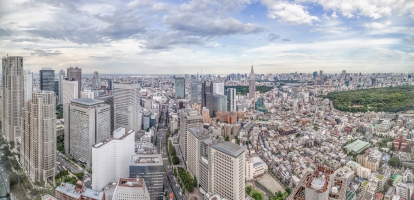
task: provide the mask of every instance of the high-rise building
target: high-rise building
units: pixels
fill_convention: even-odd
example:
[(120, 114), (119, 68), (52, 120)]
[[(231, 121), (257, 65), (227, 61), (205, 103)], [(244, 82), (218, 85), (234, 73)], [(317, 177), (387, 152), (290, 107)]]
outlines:
[(208, 138), (210, 137), (208, 131), (202, 127), (191, 127), (193, 128), (188, 128), (187, 135), (187, 156), (188, 156), (186, 161), (187, 163), (187, 168), (190, 173), (192, 176), (196, 176), (198, 182), (200, 181), (199, 176), (200, 178), (200, 164), (201, 144), (203, 140)]
[(67, 68), (67, 76), (68, 80), (73, 81), (77, 81), (78, 85), (78, 98), (81, 94), (82, 88), (82, 69), (77, 67), (73, 68), (74, 67), (71, 67)]
[(135, 154), (135, 131), (131, 130), (130, 129), (127, 133), (124, 128), (120, 128), (115, 130), (113, 136), (99, 142), (92, 146), (92, 189), (99, 191), (105, 188), (106, 185), (111, 182), (117, 182), (118, 179), (129, 176), (129, 170), (130, 156)]
[(346, 70), (342, 70), (341, 77), (344, 78), (346, 77)]
[(237, 111), (236, 106), (236, 89), (234, 88), (228, 88), (227, 91), (227, 111), (237, 112), (235, 111)]
[(117, 186), (113, 194), (113, 196), (112, 200), (150, 200), (150, 197), (148, 189), (146, 186), (144, 179), (140, 178), (120, 178), (117, 182)]
[(254, 94), (256, 90), (255, 81), (255, 76), (253, 66), (252, 64), (251, 71), (249, 77), (249, 99), (253, 99), (254, 98)]
[(176, 77), (175, 80), (175, 97), (178, 98), (184, 99), (185, 97), (185, 79), (182, 77)]
[(238, 200), (245, 200), (245, 149), (237, 144), (225, 141), (221, 142), (215, 144), (213, 140), (213, 144), (209, 147), (209, 173), (211, 176), (209, 182), (209, 187), (210, 191), (214, 194), (218, 194), (223, 197), (227, 199)]
[(180, 141), (180, 148), (183, 156), (186, 161), (187, 159), (187, 134), (188, 128), (195, 127), (202, 127), (203, 125), (202, 117), (198, 111), (196, 109), (192, 108), (188, 108), (184, 109), (181, 109), (179, 113), (180, 121)]
[(202, 90), (202, 104), (201, 106), (202, 108), (205, 107), (212, 112), (208, 113), (210, 114), (210, 117), (213, 117), (213, 110), (214, 106), (213, 93), (213, 83), (210, 81), (206, 81), (203, 83)]
[(190, 98), (191, 102), (199, 104), (201, 107), (202, 103), (202, 92), (203, 84), (200, 82), (192, 82), (190, 85), (191, 90), (190, 91)]
[(412, 199), (414, 196), (413, 191), (414, 193), (414, 186), (411, 184), (404, 183), (400, 182), (399, 181), (396, 185), (395, 183), (395, 194), (401, 196), (399, 197), (408, 200)]
[(313, 78), (316, 79), (318, 75), (318, 73), (319, 72), (315, 71), (313, 73)]
[(64, 70), (60, 70), (59, 72), (58, 81), (58, 92), (57, 97), (58, 95), (58, 100), (59, 104), (63, 104), (63, 81), (65, 80), (66, 76), (65, 77), (65, 72)]
[(186, 74), (185, 75), (185, 87), (188, 86), (190, 79), (190, 75)]
[(132, 130), (137, 131), (141, 130), (142, 124), (141, 115), (140, 108), (141, 110), (139, 94), (140, 96), (140, 88), (141, 88), (139, 84), (127, 83), (120, 83), (118, 84), (114, 84), (114, 117), (115, 129), (122, 127), (128, 130)]
[(114, 96), (110, 95), (108, 96), (95, 96), (95, 99), (102, 100), (107, 104), (110, 106), (111, 128), (111, 133), (115, 130), (114, 127)]
[(216, 94), (224, 95), (224, 83), (222, 82), (215, 82), (217, 83), (213, 83), (213, 93)]
[(22, 129), (20, 162), (28, 177), (34, 182), (54, 183), (56, 170), (56, 97), (53, 91), (41, 91), (32, 93), (32, 99), (26, 103), (26, 105), (23, 110), (22, 123)]
[(33, 73), (28, 70), (24, 70), (24, 103), (25, 103), (30, 100), (31, 100), (33, 91)]
[(92, 162), (92, 145), (109, 137), (111, 132), (110, 124), (110, 106), (106, 104), (102, 100), (82, 98), (72, 100), (70, 104), (64, 104), (64, 117), (65, 123), (64, 140), (65, 152), (66, 152), (85, 165), (90, 167)]
[(214, 104), (213, 111), (213, 116), (215, 116), (218, 110), (219, 111), (227, 112), (227, 96), (219, 94), (213, 94), (213, 106)]
[(148, 189), (150, 196), (150, 200), (163, 199), (164, 172), (163, 161), (161, 154), (137, 154), (131, 156), (129, 167), (129, 178), (140, 178), (144, 179)]
[(39, 87), (40, 85), (40, 90), (47, 91), (55, 91), (55, 73), (53, 69), (49, 68), (43, 68), (43, 69), (39, 71), (40, 75), (40, 80)]
[(101, 82), (99, 72), (95, 71), (93, 74), (92, 81), (92, 88), (93, 90), (97, 90), (101, 89)]
[(20, 137), (21, 115), (22, 109), (24, 106), (24, 80), (23, 61), (23, 57), (14, 56), (12, 57), (7, 57), (2, 59), (2, 107), (3, 105), (2, 114), (2, 133), (7, 141), (15, 141), (16, 137)]
[(396, 152), (400, 151), (403, 152), (411, 152), (410, 141), (406, 139), (403, 135), (399, 135), (397, 139), (397, 137), (393, 140), (392, 145), (393, 151)]
[[(61, 80), (62, 94), (61, 93), (62, 98), (62, 104), (67, 104), (71, 102), (71, 100), (76, 99), (79, 97), (78, 88), (78, 81)], [(63, 76), (59, 77), (62, 78), (62, 77)]]

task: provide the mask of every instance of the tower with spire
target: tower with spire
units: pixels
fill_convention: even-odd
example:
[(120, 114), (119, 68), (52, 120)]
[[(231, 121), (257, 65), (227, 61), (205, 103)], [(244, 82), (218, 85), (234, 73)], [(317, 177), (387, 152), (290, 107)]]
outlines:
[(253, 63), (252, 62), (251, 71), (249, 77), (249, 99), (253, 99), (254, 98), (254, 94), (256, 90), (255, 83), (255, 76), (253, 67)]

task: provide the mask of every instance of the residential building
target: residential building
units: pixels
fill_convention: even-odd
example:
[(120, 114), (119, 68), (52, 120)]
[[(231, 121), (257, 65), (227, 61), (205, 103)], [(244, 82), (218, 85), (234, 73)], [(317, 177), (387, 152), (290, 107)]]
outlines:
[(106, 104), (102, 100), (82, 98), (72, 100), (70, 104), (64, 104), (64, 109), (65, 129), (64, 140), (65, 152), (69, 154), (82, 163), (90, 168), (92, 161), (92, 145), (109, 137), (111, 132), (110, 124), (110, 106)]
[(30, 72), (30, 70), (24, 70), (24, 103), (26, 104), (27, 101), (31, 100), (33, 91), (33, 72)]
[(251, 71), (249, 77), (249, 98), (250, 100), (254, 98), (254, 94), (256, 91), (255, 75), (254, 72), (253, 66), (252, 64)]
[(78, 181), (75, 186), (69, 183), (63, 183), (55, 189), (55, 197), (59, 200), (105, 200), (105, 196), (104, 192), (98, 191), (93, 190), (85, 187), (82, 181)]
[(135, 131), (131, 130), (130, 129), (127, 133), (124, 128), (119, 128), (113, 132), (113, 136), (103, 140), (97, 143), (92, 146), (92, 189), (97, 190), (102, 190), (108, 183), (113, 182), (117, 182), (120, 178), (129, 176), (129, 169), (130, 157), (135, 154)]
[(129, 178), (142, 178), (145, 182), (147, 186), (150, 197), (151, 200), (162, 198), (164, 193), (163, 191), (164, 179), (163, 181), (164, 175), (164, 170), (162, 156), (159, 154), (137, 154), (131, 156), (129, 167)]
[(56, 171), (56, 97), (54, 91), (40, 91), (32, 93), (32, 99), (27, 102), (22, 112), (22, 129), (20, 162), (28, 177), (34, 182), (41, 182), (54, 184)]
[(411, 148), (409, 140), (406, 139), (403, 135), (399, 135), (398, 138), (395, 138), (392, 143), (392, 145), (393, 151), (410, 152), (411, 152)]
[(141, 110), (140, 103), (140, 99), (139, 97), (141, 88), (139, 84), (127, 83), (119, 83), (114, 85), (114, 128), (116, 129), (123, 126), (126, 130), (132, 130), (137, 131), (141, 130), (142, 124), (141, 115), (140, 108)]
[(230, 111), (237, 112), (236, 103), (236, 89), (234, 88), (228, 88), (227, 91), (227, 111)]
[(78, 98), (81, 94), (82, 88), (82, 69), (77, 67), (73, 68), (74, 67), (70, 67), (68, 68), (67, 69), (67, 77), (69, 81), (77, 81), (78, 87)]
[(185, 87), (186, 89), (185, 81), (184, 77), (176, 77), (175, 80), (175, 85), (174, 83), (175, 89), (175, 97), (177, 98), (184, 99), (185, 97)]
[(115, 189), (112, 200), (149, 200), (150, 198), (149, 192), (144, 180), (141, 178), (120, 178)]
[(24, 107), (24, 80), (23, 61), (23, 57), (15, 56), (10, 56), (2, 59), (2, 107), (3, 105), (2, 114), (2, 133), (5, 137), (8, 142), (15, 141), (17, 137), (20, 137), (21, 115), (22, 108)]
[(179, 111), (180, 123), (180, 131), (179, 129), (180, 135), (180, 148), (183, 156), (186, 161), (187, 159), (187, 134), (188, 128), (195, 127), (202, 127), (203, 125), (202, 117), (198, 111), (196, 109), (192, 108), (185, 108), (187, 109), (182, 109)]
[(361, 166), (357, 169), (357, 175), (362, 178), (368, 178), (371, 173), (371, 169)]
[(223, 198), (235, 200), (245, 200), (245, 149), (239, 145), (226, 141), (217, 143), (216, 144), (214, 140), (210, 147), (209, 156), (209, 172), (210, 176), (209, 187), (210, 191), (215, 194), (219, 194)]
[(53, 69), (49, 68), (41, 68), (43, 69), (39, 71), (40, 76), (40, 80), (39, 87), (40, 85), (40, 90), (47, 91), (55, 91), (55, 73)]
[(408, 200), (412, 199), (414, 196), (413, 194), (414, 190), (414, 185), (412, 184), (410, 184), (399, 182), (395, 185), (395, 194), (400, 196), (400, 197), (405, 199)]
[[(62, 104), (67, 104), (71, 102), (71, 100), (76, 99), (79, 97), (78, 86), (78, 82), (76, 81), (63, 80), (61, 81), (62, 91), (62, 95), (61, 93), (62, 99)], [(59, 77), (62, 78), (62, 77), (63, 76)]]

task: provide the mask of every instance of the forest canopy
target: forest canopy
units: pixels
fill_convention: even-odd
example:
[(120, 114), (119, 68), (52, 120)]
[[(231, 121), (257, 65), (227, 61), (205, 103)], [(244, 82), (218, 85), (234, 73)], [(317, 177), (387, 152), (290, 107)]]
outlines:
[[(227, 89), (230, 88), (235, 88), (236, 90), (236, 94), (242, 95), (246, 95), (249, 91), (249, 86), (225, 86), (225, 93), (227, 93)], [(269, 91), (273, 89), (273, 87), (263, 86), (256, 86), (256, 91), (261, 92), (259, 93), (264, 93)]]
[(410, 110), (414, 110), (414, 86), (400, 86), (398, 87), (381, 88), (345, 91), (335, 92), (329, 93), (326, 97), (332, 101), (335, 108), (342, 111), (355, 112), (364, 112), (369, 111), (382, 112), (397, 112)]

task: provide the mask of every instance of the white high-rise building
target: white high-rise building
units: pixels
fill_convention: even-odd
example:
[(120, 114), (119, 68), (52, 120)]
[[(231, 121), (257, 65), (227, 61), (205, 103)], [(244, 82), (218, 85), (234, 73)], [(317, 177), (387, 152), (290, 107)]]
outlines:
[(24, 82), (23, 61), (23, 57), (15, 56), (11, 56), (2, 59), (2, 107), (3, 105), (2, 114), (2, 133), (7, 141), (15, 141), (16, 137), (20, 137), (21, 115), (22, 108), (24, 107)]
[(202, 117), (201, 115), (196, 109), (192, 108), (185, 108), (187, 109), (182, 109), (179, 114), (180, 116), (180, 148), (182, 153), (185, 160), (187, 160), (187, 132), (188, 128), (195, 127), (201, 127), (203, 126)]
[(54, 183), (56, 170), (56, 94), (52, 91), (41, 91), (32, 93), (32, 99), (28, 102), (23, 110), (22, 123), (22, 129), (20, 162), (27, 175), (34, 182), (47, 182)]
[(237, 110), (236, 105), (237, 107), (236, 96), (236, 89), (234, 88), (228, 88), (227, 91), (227, 111), (232, 112), (236, 112)]
[(91, 166), (92, 158), (92, 145), (109, 137), (111, 132), (111, 128), (110, 105), (106, 104), (102, 100), (82, 98), (72, 100), (70, 104), (64, 104), (64, 118), (65, 122), (64, 141), (65, 151), (84, 164), (84, 165)]
[(209, 173), (211, 176), (209, 180), (209, 188), (213, 194), (218, 194), (222, 197), (227, 199), (238, 200), (245, 200), (245, 149), (237, 144), (225, 141), (214, 144), (214, 140), (213, 143), (210, 147), (209, 158)]
[(197, 180), (199, 183), (200, 179), (200, 162), (201, 156), (200, 158), (201, 152), (200, 143), (204, 141), (201, 141), (210, 137), (208, 131), (202, 127), (191, 127), (193, 128), (188, 128), (187, 135), (187, 168), (191, 175), (197, 177)]
[(99, 142), (92, 146), (92, 189), (100, 191), (107, 185), (111, 182), (117, 182), (120, 178), (129, 176), (129, 166), (131, 155), (135, 155), (135, 131), (131, 130), (130, 129), (127, 133), (124, 128), (119, 128), (113, 132), (113, 136), (104, 140)]
[(63, 82), (65, 79), (65, 72), (62, 70), (60, 70), (58, 80), (58, 98), (59, 104), (63, 104)]
[(27, 101), (31, 100), (32, 96), (33, 88), (33, 73), (28, 70), (24, 70), (24, 103), (26, 104)]
[(131, 130), (138, 131), (141, 129), (142, 125), (141, 115), (140, 108), (141, 110), (140, 101), (140, 84), (124, 83), (120, 83), (118, 84), (114, 84), (114, 111), (115, 129), (120, 128), (118, 127), (123, 127), (127, 130)]
[(222, 82), (218, 83), (213, 83), (213, 93), (217, 94), (224, 95), (224, 83)]
[(144, 180), (145, 179), (139, 178), (120, 178), (115, 189), (112, 200), (149, 200), (150, 196)]
[(63, 90), (62, 99), (62, 104), (69, 104), (73, 99), (77, 99), (79, 94), (78, 89), (78, 82), (76, 81), (62, 80), (62, 92)]

